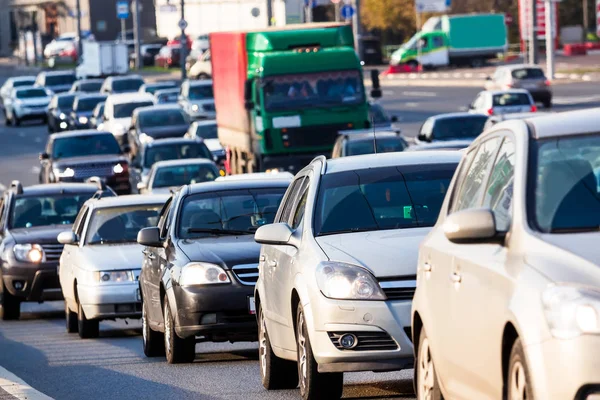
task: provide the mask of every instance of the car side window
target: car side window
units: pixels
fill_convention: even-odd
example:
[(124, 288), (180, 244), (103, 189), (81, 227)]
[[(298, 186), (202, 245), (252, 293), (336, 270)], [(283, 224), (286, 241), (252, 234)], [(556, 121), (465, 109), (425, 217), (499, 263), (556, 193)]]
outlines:
[(486, 180), (493, 165), (499, 144), (500, 138), (496, 137), (483, 142), (480, 146), (467, 172), (461, 187), (460, 188), (453, 206), (452, 212), (479, 207), (481, 204), (482, 198), (485, 188)]
[(293, 214), (293, 219), (291, 227), (294, 230), (298, 229), (303, 220), (303, 217), (305, 213), (308, 194), (310, 182), (309, 178), (305, 178), (300, 187), (299, 192), (299, 200), (296, 205), (295, 210)]
[(164, 214), (160, 219), (158, 225), (160, 232), (160, 237), (164, 239), (168, 236), (167, 235), (173, 217), (173, 213), (174, 203), (170, 201)]
[(5, 203), (6, 198), (2, 198), (1, 200), (0, 198), (0, 229), (1, 231), (4, 226), (5, 218), (4, 219)]
[(80, 212), (73, 226), (73, 230), (76, 235), (80, 238), (82, 237), (83, 229), (89, 213), (89, 209), (87, 208)]
[(512, 206), (515, 160), (515, 146), (513, 141), (507, 137), (503, 141), (490, 174), (483, 200), (483, 207), (490, 208), (494, 213), (498, 232), (506, 232), (510, 229), (512, 213)]
[(441, 36), (434, 36), (432, 39), (432, 48), (435, 49), (439, 48), (444, 47), (444, 38)]
[(287, 197), (280, 216), (277, 222), (284, 222), (289, 223), (290, 217), (297, 194), (304, 179), (304, 177), (295, 180), (292, 184), (289, 189), (289, 194)]

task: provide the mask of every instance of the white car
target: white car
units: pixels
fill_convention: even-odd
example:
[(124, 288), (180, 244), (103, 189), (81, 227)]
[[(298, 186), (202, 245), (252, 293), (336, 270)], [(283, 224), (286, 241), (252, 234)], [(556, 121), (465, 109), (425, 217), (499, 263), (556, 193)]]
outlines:
[(218, 138), (218, 132), (216, 120), (202, 120), (193, 122), (185, 135), (185, 137), (192, 139), (202, 139), (213, 155), (215, 162), (221, 163), (225, 161), (226, 156), (225, 151)]
[(113, 94), (108, 96), (104, 106), (104, 113), (103, 122), (98, 126), (98, 130), (111, 132), (117, 139), (120, 145), (123, 146), (127, 144), (127, 136), (131, 123), (133, 112), (137, 108), (155, 105), (155, 97), (148, 93), (139, 93), (135, 93)]
[(210, 50), (206, 50), (192, 66), (189, 71), (190, 78), (202, 80), (211, 79), (212, 75), (211, 53)]
[(169, 194), (174, 190), (184, 185), (214, 181), (220, 176), (220, 172), (215, 163), (210, 160), (202, 158), (196, 159), (188, 159), (161, 161), (154, 164), (149, 173), (149, 177), (147, 183), (141, 182), (136, 186), (141, 194)]
[(180, 106), (185, 110), (192, 119), (214, 119), (216, 116), (215, 104), (214, 100), (212, 80), (195, 81), (187, 80), (182, 83), (179, 101)]
[(512, 113), (528, 113), (537, 111), (537, 107), (529, 91), (522, 89), (513, 89), (509, 90), (505, 90), (483, 91), (478, 94), (473, 102), (469, 106), (469, 112), (477, 114), (485, 114), (489, 116)]
[(0, 97), (1, 105), (3, 106), (5, 100), (10, 96), (13, 89), (18, 87), (22, 87), (33, 86), (35, 83), (36, 76), (21, 76), (17, 77), (8, 78), (5, 82), (0, 89)]
[(127, 318), (141, 318), (141, 302), (138, 279), (143, 261), (142, 248), (136, 241), (138, 231), (157, 224), (159, 214), (169, 196), (148, 196), (130, 195), (87, 200), (79, 212), (72, 229), (58, 235), (58, 241), (65, 246), (60, 259), (59, 270), (59, 278), (65, 301), (67, 332), (71, 333), (78, 332), (81, 338), (97, 337), (99, 332), (99, 321), (104, 319)]
[(63, 50), (75, 44), (77, 39), (77, 32), (68, 32), (60, 35), (49, 43), (44, 49), (43, 53), (45, 58), (47, 59), (57, 55)]
[(52, 97), (52, 93), (47, 89), (35, 87), (20, 87), (13, 90), (11, 94), (5, 101), (5, 116), (7, 125), (12, 123), (16, 126), (20, 125), (21, 121), (31, 119), (47, 120), (47, 115), (48, 107)]

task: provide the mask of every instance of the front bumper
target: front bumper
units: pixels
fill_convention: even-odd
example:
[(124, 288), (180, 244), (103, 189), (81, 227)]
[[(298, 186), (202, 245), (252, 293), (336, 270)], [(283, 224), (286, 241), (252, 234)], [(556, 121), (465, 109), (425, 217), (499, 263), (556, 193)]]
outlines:
[(91, 319), (135, 318), (141, 318), (141, 302), (139, 290), (139, 286), (137, 282), (130, 283), (91, 285), (87, 285), (77, 284), (77, 291), (78, 297), (84, 311), (86, 318)]
[(14, 110), (14, 114), (20, 119), (24, 120), (29, 119), (42, 119), (47, 120), (47, 108), (32, 108), (22, 107)]
[[(39, 301), (62, 300), (63, 298), (57, 271), (57, 262), (38, 265), (21, 264), (3, 268), (2, 280), (9, 293), (25, 301)], [(15, 283), (20, 283), (23, 289), (17, 290), (15, 287)]]
[(216, 117), (216, 112), (214, 111), (207, 111), (199, 110), (195, 112), (189, 110), (189, 115), (192, 120), (196, 120), (215, 119)]

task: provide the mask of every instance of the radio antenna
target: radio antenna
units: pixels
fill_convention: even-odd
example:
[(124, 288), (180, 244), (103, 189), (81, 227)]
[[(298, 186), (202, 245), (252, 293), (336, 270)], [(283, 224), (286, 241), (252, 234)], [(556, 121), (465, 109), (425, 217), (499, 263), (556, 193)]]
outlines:
[(373, 130), (373, 134), (374, 154), (377, 154), (377, 146), (376, 135), (376, 131), (374, 123), (374, 118), (372, 114), (371, 115), (371, 123)]

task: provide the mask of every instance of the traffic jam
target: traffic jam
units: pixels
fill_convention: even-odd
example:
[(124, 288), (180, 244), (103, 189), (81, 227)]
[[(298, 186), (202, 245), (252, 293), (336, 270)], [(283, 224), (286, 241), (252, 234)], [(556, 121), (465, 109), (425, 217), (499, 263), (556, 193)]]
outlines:
[[(599, 109), (553, 112), (553, 90), (542, 68), (527, 63), (499, 66), (466, 110), (424, 118), (416, 138), (405, 136), (379, 101), (385, 94), (377, 71), (364, 69), (355, 51), (351, 25), (330, 23), (246, 32), (211, 32), (209, 69), (183, 81), (149, 81), (130, 72), (101, 78), (81, 75), (80, 67), (9, 78), (0, 89), (7, 129), (19, 131), (27, 120), (47, 125), (48, 137), (39, 159), (39, 184), (28, 186), (12, 180), (0, 199), (1, 253), (0, 284), (0, 324), (19, 324), (24, 303), (64, 300), (65, 333), (87, 341), (100, 340), (107, 320), (142, 320), (138, 339), (144, 355), (171, 364), (192, 364), (202, 349), (199, 343), (253, 342), (258, 350), (254, 377), (268, 391), (295, 390), (302, 399), (342, 399), (345, 375), (357, 372), (388, 372), (411, 370), (417, 399), (600, 399), (597, 350), (600, 345), (600, 155)], [(425, 53), (437, 36), (423, 33), (392, 57), (405, 62), (423, 39)]]

